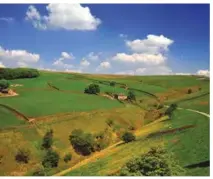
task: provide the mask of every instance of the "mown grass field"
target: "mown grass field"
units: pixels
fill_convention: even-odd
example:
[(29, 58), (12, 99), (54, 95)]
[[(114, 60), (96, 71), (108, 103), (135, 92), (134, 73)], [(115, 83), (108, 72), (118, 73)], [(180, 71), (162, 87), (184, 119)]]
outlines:
[[(122, 167), (124, 163), (133, 157), (149, 150), (150, 146), (162, 144), (170, 151), (174, 152), (182, 167), (192, 166), (186, 169), (186, 175), (194, 176), (201, 175), (209, 175), (209, 167), (193, 167), (193, 164), (198, 164), (209, 160), (209, 119), (199, 114), (184, 110), (185, 109), (194, 109), (203, 112), (209, 113), (209, 80), (201, 80), (194, 76), (126, 76), (104, 75), (75, 74), (48, 72), (41, 72), (40, 77), (31, 79), (24, 79), (10, 80), (11, 85), (18, 84), (22, 86), (12, 87), (18, 94), (18, 96), (10, 97), (0, 97), (0, 104), (7, 105), (17, 110), (29, 118), (34, 119), (35, 123), (28, 123), (7, 109), (0, 107), (0, 153), (3, 157), (1, 160), (0, 175), (31, 175), (35, 168), (41, 163), (44, 153), (40, 148), (43, 136), (48, 129), (53, 129), (54, 133), (54, 140), (53, 149), (57, 151), (61, 157), (58, 167), (51, 170), (47, 175), (53, 175), (77, 164), (85, 159), (89, 159), (82, 166), (65, 174), (69, 176), (82, 175), (88, 176), (107, 175), (112, 174), (117, 171)], [(107, 128), (106, 120), (113, 120), (114, 124), (111, 130), (121, 133), (133, 126), (137, 135), (137, 140), (131, 143), (116, 146), (109, 149), (90, 160), (91, 155), (86, 157), (76, 154), (69, 141), (69, 136), (74, 129), (80, 129), (93, 134), (103, 131)], [(152, 113), (153, 104), (157, 102), (157, 97), (166, 95), (170, 96), (163, 102), (166, 104), (177, 103), (183, 110), (176, 110), (172, 120), (150, 123), (156, 119), (151, 119), (147, 117), (146, 113)], [(98, 83), (102, 94), (107, 92), (128, 94), (131, 89), (136, 95), (137, 105), (112, 99), (99, 95), (90, 95), (84, 94), (84, 89), (91, 83)], [(27, 164), (18, 164), (14, 158), (17, 149), (22, 147), (28, 148), (31, 152), (30, 162)], [(177, 132), (160, 136), (148, 136), (160, 131), (181, 127), (187, 125), (195, 125), (195, 127), (181, 132)], [(68, 152), (72, 153), (73, 157), (71, 163), (64, 163), (63, 156)], [(188, 88), (196, 89), (190, 95), (185, 92)], [(112, 145), (120, 140), (114, 135)], [(110, 86), (111, 80), (116, 82), (114, 87)], [(59, 89), (52, 88), (48, 83)], [(125, 84), (128, 88), (121, 87)], [(196, 90), (201, 87), (200, 91)]]

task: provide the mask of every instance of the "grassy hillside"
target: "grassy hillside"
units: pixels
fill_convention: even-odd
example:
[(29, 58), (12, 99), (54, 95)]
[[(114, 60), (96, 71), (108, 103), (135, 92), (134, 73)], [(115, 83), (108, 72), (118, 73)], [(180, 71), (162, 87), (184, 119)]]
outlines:
[[(54, 133), (53, 149), (59, 153), (60, 158), (58, 167), (54, 168), (47, 172), (47, 175), (53, 175), (70, 167), (75, 167), (62, 174), (69, 176), (80, 175), (104, 175), (111, 175), (118, 171), (131, 158), (149, 150), (151, 146), (163, 144), (169, 151), (174, 152), (177, 159), (187, 172), (186, 175), (194, 176), (201, 175), (209, 175), (209, 118), (202, 115), (185, 109), (192, 109), (204, 112), (209, 113), (209, 80), (201, 80), (195, 76), (130, 76), (100, 75), (65, 73), (45, 72), (43, 70), (38, 78), (10, 80), (11, 88), (17, 92), (18, 96), (8, 97), (0, 97), (0, 104), (7, 105), (27, 117), (34, 122), (27, 122), (11, 110), (0, 107), (0, 175), (31, 175), (34, 170), (41, 166), (41, 162), (46, 152), (41, 149), (42, 138), (48, 129), (53, 129)], [(74, 129), (81, 129), (85, 132), (95, 134), (109, 130), (112, 132), (111, 142), (109, 146), (102, 151), (94, 153), (88, 156), (83, 156), (77, 153), (72, 147), (69, 141), (69, 136)], [(160, 102), (168, 105), (175, 103), (184, 109), (176, 110), (171, 120), (167, 120), (166, 116), (160, 117), (160, 112), (162, 115), (166, 108), (158, 109), (157, 107), (161, 98), (165, 99)], [(107, 92), (128, 94), (129, 91), (133, 91), (136, 96), (136, 102), (121, 101), (102, 96)], [(17, 163), (14, 158), (18, 148), (26, 148), (30, 150), (30, 162), (26, 164)], [(137, 141), (126, 144), (121, 144), (119, 136), (125, 131), (130, 131), (135, 133), (137, 137)], [(84, 93), (84, 89), (91, 83), (99, 84), (101, 93), (100, 95), (89, 95)], [(73, 156), (71, 162), (65, 163), (63, 160), (64, 155), (69, 152)], [(182, 130), (178, 132), (176, 129), (193, 124), (193, 127)], [(175, 128), (175, 132), (168, 133), (160, 135), (162, 131), (167, 131)], [(109, 126), (106, 120), (113, 120), (113, 125)], [(110, 86), (111, 81), (115, 81), (115, 86)], [(188, 94), (187, 89), (192, 89), (192, 93)]]
[[(67, 176), (101, 176), (109, 175), (119, 170), (119, 168), (123, 166), (125, 162), (134, 157), (145, 152), (152, 146), (160, 144), (164, 144), (170, 151), (174, 152), (176, 156), (179, 160), (182, 167), (185, 167), (186, 174), (190, 176), (200, 176), (209, 175), (209, 166), (199, 167), (193, 167), (194, 164), (198, 164), (209, 160), (209, 119), (203, 116), (199, 116), (195, 113), (188, 112), (183, 110), (175, 112), (174, 118), (170, 121), (167, 120), (147, 126), (147, 129), (142, 127), (142, 131), (138, 136), (136, 141), (131, 143), (122, 145), (116, 146), (109, 151), (103, 156), (96, 158), (91, 162), (84, 165), (65, 174)], [(189, 125), (195, 125), (195, 128), (187, 129), (181, 132), (176, 132), (169, 134), (164, 135), (160, 135), (160, 131), (165, 131), (165, 130), (178, 128)], [(148, 135), (154, 133), (158, 135)], [(158, 133), (155, 132), (159, 131)]]

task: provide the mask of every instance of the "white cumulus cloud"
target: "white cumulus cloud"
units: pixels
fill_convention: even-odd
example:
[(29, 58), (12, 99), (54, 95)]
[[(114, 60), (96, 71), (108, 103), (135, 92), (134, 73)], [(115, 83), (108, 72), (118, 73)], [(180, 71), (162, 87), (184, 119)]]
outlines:
[(111, 66), (110, 62), (106, 61), (102, 62), (101, 62), (99, 67), (104, 68), (110, 68)]
[(158, 65), (164, 63), (166, 59), (166, 57), (161, 54), (150, 54), (138, 53), (134, 53), (130, 55), (125, 53), (119, 53), (115, 55), (112, 59), (113, 60), (122, 62), (131, 63), (143, 63), (149, 65)]
[(208, 76), (210, 76), (210, 71), (208, 70), (198, 70), (197, 73), (197, 75), (206, 76), (210, 77)]
[(151, 35), (147, 35), (147, 38), (142, 40), (138, 39), (131, 41), (126, 41), (126, 44), (133, 52), (142, 53), (156, 54), (161, 53), (165, 51), (168, 51), (168, 48), (174, 41), (162, 35), (159, 36), (150, 34)]
[(74, 56), (73, 55), (66, 52), (62, 52), (61, 55), (62, 58), (65, 59), (72, 59), (70, 58), (74, 59)]
[(75, 66), (71, 64), (70, 64), (68, 60), (76, 58), (70, 53), (64, 52), (62, 52), (60, 57), (56, 60), (54, 61), (52, 65), (62, 68), (72, 68)]
[(35, 53), (31, 53), (25, 50), (11, 50), (5, 49), (0, 46), (0, 59), (1, 61), (14, 62), (20, 62), (31, 63), (35, 63), (39, 61), (40, 57), (40, 55)]
[(81, 67), (82, 66), (87, 67), (90, 65), (90, 62), (84, 59), (80, 62)]
[(96, 30), (99, 25), (101, 24), (101, 20), (93, 15), (92, 15), (90, 10), (89, 7), (84, 7), (79, 4), (67, 4), (64, 3), (60, 4), (50, 4), (46, 7), (48, 14), (47, 16), (41, 16), (37, 9), (33, 6), (29, 6), (26, 15), (25, 19), (31, 21), (34, 27), (43, 30), (52, 29), (56, 29), (77, 30)]

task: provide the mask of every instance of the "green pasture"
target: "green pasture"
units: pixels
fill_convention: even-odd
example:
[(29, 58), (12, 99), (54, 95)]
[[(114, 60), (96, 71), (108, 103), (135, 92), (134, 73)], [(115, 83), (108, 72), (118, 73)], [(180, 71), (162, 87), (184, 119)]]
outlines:
[(29, 117), (36, 117), (46, 115), (61, 113), (67, 112), (82, 111), (86, 111), (98, 109), (111, 109), (117, 107), (123, 107), (123, 104), (122, 104), (116, 100), (110, 100), (107, 98), (94, 95), (82, 94), (70, 93), (66, 93), (58, 91), (52, 90), (54, 91), (27, 91), (19, 92), (21, 93), (17, 96), (9, 98), (0, 98), (0, 103), (8, 105), (18, 110), (23, 113)]
[(25, 123), (26, 122), (22, 119), (19, 119), (15, 114), (11, 113), (11, 111), (0, 106), (0, 129), (3, 128), (7, 127), (20, 125)]

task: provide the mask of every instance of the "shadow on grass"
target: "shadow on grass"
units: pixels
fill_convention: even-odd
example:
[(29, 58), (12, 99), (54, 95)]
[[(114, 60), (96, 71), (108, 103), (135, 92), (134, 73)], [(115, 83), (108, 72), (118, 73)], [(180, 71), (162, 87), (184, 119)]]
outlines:
[(188, 165), (183, 168), (186, 168), (191, 169), (199, 167), (200, 168), (209, 167), (210, 166), (210, 162), (208, 159), (207, 161), (201, 162), (194, 164)]
[(147, 138), (156, 137), (169, 134), (173, 134), (179, 132), (185, 132), (186, 129), (193, 128), (196, 126), (194, 125), (188, 125), (178, 128), (171, 129), (157, 132), (151, 134), (147, 136)]

